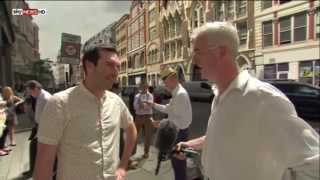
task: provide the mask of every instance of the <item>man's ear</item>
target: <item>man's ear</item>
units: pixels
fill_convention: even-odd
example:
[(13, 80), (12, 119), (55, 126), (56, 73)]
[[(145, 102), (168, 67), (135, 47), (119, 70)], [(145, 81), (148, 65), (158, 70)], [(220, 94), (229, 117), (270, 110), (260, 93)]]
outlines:
[(85, 61), (85, 64), (87, 72), (90, 71), (91, 71), (92, 68), (93, 70), (94, 64), (93, 63), (89, 61)]

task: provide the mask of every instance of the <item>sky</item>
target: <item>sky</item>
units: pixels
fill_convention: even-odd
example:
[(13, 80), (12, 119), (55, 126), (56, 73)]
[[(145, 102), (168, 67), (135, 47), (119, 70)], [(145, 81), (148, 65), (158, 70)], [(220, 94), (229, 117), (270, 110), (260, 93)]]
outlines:
[(30, 8), (41, 9), (45, 9), (47, 14), (43, 15), (33, 16), (33, 20), (39, 27), (39, 48), (41, 59), (48, 58), (51, 60), (55, 61), (61, 44), (61, 33), (63, 32), (73, 34), (80, 35), (82, 44), (91, 37), (112, 23), (118, 20), (125, 14), (129, 13), (131, 1), (27, 1)]

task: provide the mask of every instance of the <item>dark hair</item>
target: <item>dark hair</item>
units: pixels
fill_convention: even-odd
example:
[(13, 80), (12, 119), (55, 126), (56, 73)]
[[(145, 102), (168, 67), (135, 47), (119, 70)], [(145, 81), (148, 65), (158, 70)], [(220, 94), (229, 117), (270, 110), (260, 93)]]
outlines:
[(104, 51), (102, 50), (107, 51), (115, 53), (118, 55), (118, 52), (117, 52), (115, 47), (111, 46), (107, 46), (99, 45), (101, 46), (96, 46), (92, 48), (90, 48), (84, 52), (84, 54), (82, 58), (82, 63), (84, 70), (85, 74), (87, 71), (85, 62), (87, 61), (92, 63), (96, 66), (100, 57), (100, 53), (98, 52)]
[(30, 80), (26, 82), (25, 87), (27, 88), (31, 88), (29, 89), (34, 90), (35, 88), (42, 89), (42, 87), (41, 83), (37, 82), (39, 81), (34, 80)]

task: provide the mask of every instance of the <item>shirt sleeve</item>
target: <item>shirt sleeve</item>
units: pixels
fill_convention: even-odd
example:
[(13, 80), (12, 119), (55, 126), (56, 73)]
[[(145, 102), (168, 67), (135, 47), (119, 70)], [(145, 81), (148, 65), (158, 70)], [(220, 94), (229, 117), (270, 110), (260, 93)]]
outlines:
[(282, 97), (269, 97), (263, 104), (260, 110), (260, 115), (262, 124), (260, 128), (264, 138), (261, 140), (264, 147), (262, 148), (267, 158), (269, 154), (269, 159), (265, 159), (271, 169), (282, 169), (283, 175), (282, 173), (283, 180), (319, 180), (319, 136), (312, 127), (305, 122), (305, 121), (298, 117), (293, 104), (288, 100)]
[(154, 106), (155, 109), (164, 113), (167, 113), (168, 115), (168, 111), (169, 111), (171, 107), (171, 101), (172, 103), (171, 99), (170, 102), (168, 104), (164, 105), (155, 103)]
[(38, 140), (38, 141), (44, 144), (55, 145), (59, 144), (61, 138), (66, 124), (65, 111), (65, 107), (61, 99), (57, 96), (52, 96), (48, 101), (46, 105), (45, 106), (40, 118), (41, 118), (41, 122), (39, 123), (38, 136), (37, 134)]
[(139, 95), (138, 93), (134, 98), (134, 104), (133, 102), (134, 108), (134, 110), (137, 111), (139, 107), (138, 103)]
[(120, 98), (121, 114), (120, 127), (124, 129), (126, 129), (127, 128), (129, 123), (133, 122), (133, 118), (130, 112), (127, 107), (122, 101)]

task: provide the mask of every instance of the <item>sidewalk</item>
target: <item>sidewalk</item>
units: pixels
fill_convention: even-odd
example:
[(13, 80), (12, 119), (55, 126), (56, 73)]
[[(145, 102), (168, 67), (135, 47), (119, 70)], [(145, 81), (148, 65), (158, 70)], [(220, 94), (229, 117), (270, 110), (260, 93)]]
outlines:
[[(0, 157), (0, 180), (32, 180), (32, 178), (23, 178), (22, 173), (29, 169), (29, 142), (27, 138), (29, 137), (30, 131), (25, 131), (16, 134), (16, 140), (17, 146), (11, 148), (13, 149), (8, 156)], [(152, 147), (150, 150), (150, 156), (147, 160), (139, 161), (139, 168), (129, 171), (126, 180), (173, 180), (173, 173), (170, 161), (162, 162), (158, 177), (154, 175), (157, 161), (157, 153), (156, 149)], [(137, 154), (133, 157), (134, 159), (140, 157), (143, 153), (143, 146), (138, 145)]]

